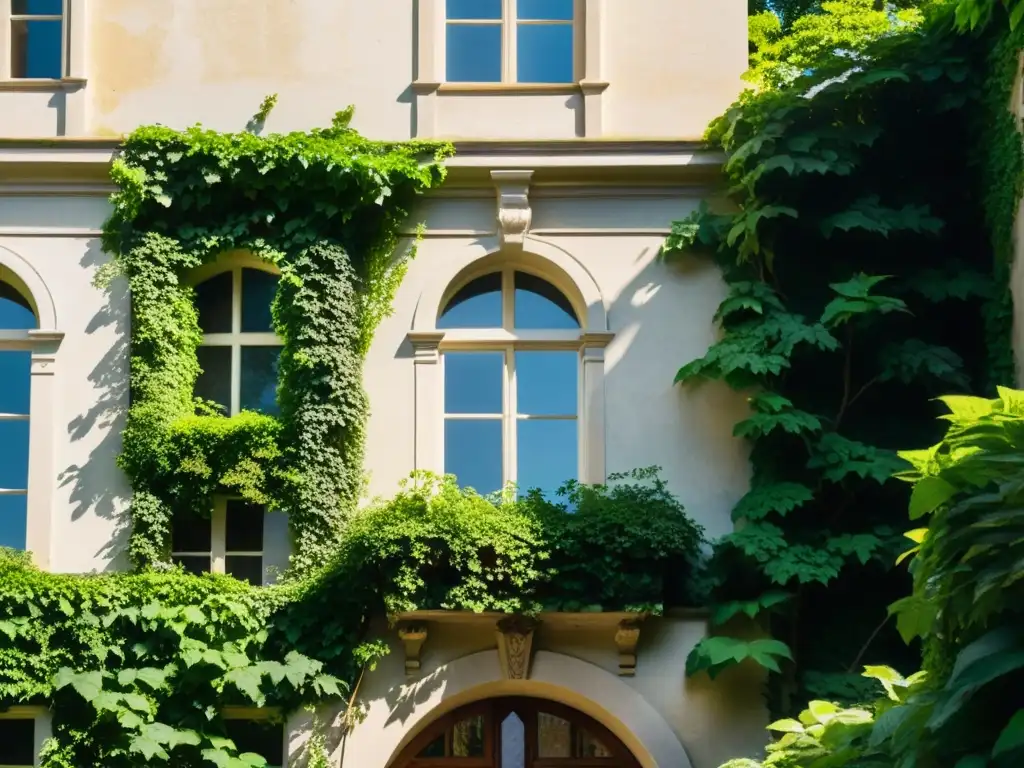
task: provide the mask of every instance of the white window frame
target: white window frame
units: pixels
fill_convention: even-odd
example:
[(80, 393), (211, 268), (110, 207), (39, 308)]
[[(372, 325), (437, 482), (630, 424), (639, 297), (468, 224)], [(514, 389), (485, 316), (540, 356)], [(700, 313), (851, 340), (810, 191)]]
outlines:
[(280, 273), (266, 262), (258, 258), (238, 255), (197, 269), (190, 276), (190, 284), (194, 286), (225, 273), (232, 273), (231, 318), (232, 328), (230, 332), (204, 334), (200, 346), (231, 347), (231, 398), (228, 416), (240, 413), (242, 360), (242, 347), (283, 347), (283, 341), (275, 332), (242, 332), (242, 273), (244, 269), (254, 269), (274, 274)]
[[(0, 0), (0, 51), (0, 80), (50, 82), (68, 78), (70, 69), (70, 42), (71, 36), (72, 0), (62, 0), (62, 14), (14, 14), (13, 9), (13, 0)], [(12, 41), (12, 23), (20, 20), (39, 20), (60, 21), (62, 26), (61, 66), (59, 78), (36, 78), (14, 77), (11, 67)]]
[[(501, 80), (491, 84), (522, 85), (547, 85), (562, 86), (576, 83), (579, 79), (580, 52), (583, 41), (581, 33), (582, 23), (583, 0), (573, 0), (573, 20), (519, 20), (518, 15), (518, 0), (501, 0), (503, 16), (499, 19), (448, 19), (445, 9), (445, 27), (442, 43), (445, 50), (445, 62), (447, 62), (447, 32), (450, 25), (501, 26)], [(570, 26), (572, 30), (573, 47), (572, 52), (572, 79), (565, 83), (544, 83), (522, 82), (518, 81), (518, 30), (520, 24), (543, 26)], [(487, 82), (470, 81), (466, 84), (481, 85)], [(444, 81), (462, 85), (465, 81), (448, 81), (446, 76)], [(446, 6), (447, 0), (441, 0)]]
[(264, 547), (262, 551), (245, 551), (227, 550), (226, 541), (226, 513), (228, 501), (245, 501), (239, 497), (225, 495), (215, 496), (210, 518), (211, 524), (211, 549), (207, 551), (171, 551), (171, 558), (182, 557), (210, 557), (210, 573), (226, 574), (226, 557), (230, 555), (251, 556), (259, 555), (261, 559), (261, 582), (264, 586), (267, 582), (266, 563), (266, 519), (267, 511), (265, 507), (262, 516)]
[[(445, 382), (444, 371), (446, 352), (499, 352), (503, 353), (502, 400), (502, 414), (449, 414), (442, 408), (444, 421), (465, 420), (502, 421), (502, 486), (518, 482), (518, 423), (527, 420), (560, 421), (570, 420), (576, 422), (576, 443), (577, 463), (574, 480), (582, 478), (584, 456), (581, 411), (583, 400), (582, 382), (583, 376), (580, 352), (582, 345), (582, 329), (515, 330), (514, 306), (515, 290), (514, 277), (517, 272), (531, 275), (551, 284), (546, 278), (509, 263), (500, 268), (502, 328), (456, 329), (445, 330), (444, 338), (439, 345), (441, 368), (441, 381)], [(518, 409), (518, 392), (515, 365), (516, 351), (577, 351), (576, 412), (572, 414), (539, 415), (519, 414)], [(475, 280), (500, 271), (492, 268), (459, 282), (457, 288), (446, 296), (444, 308), (459, 291)], [(445, 454), (443, 443), (446, 429), (441, 429), (442, 461)], [(582, 326), (579, 309), (572, 306), (577, 320)]]
[(0, 246), (0, 281), (9, 285), (28, 301), (36, 318), (37, 328), (28, 330), (0, 330), (0, 351), (27, 351), (31, 352), (29, 415), (10, 414), (20, 420), (27, 420), (29, 424), (29, 460), (27, 489), (0, 489), (3, 495), (23, 495), (27, 496), (26, 521), (26, 550), (32, 553), (33, 562), (41, 569), (49, 569), (51, 556), (51, 537), (55, 483), (56, 388), (57, 352), (65, 334), (56, 329), (56, 314), (49, 292), (26, 260), (12, 251)]
[(29, 721), (33, 722), (34, 754), (32, 766), (25, 766), (5, 764), (0, 764), (0, 768), (34, 768), (40, 765), (40, 759), (39, 755), (45, 742), (52, 736), (52, 725), (49, 713), (46, 708), (37, 706), (26, 706), (18, 705), (0, 712), (0, 720), (18, 720)]

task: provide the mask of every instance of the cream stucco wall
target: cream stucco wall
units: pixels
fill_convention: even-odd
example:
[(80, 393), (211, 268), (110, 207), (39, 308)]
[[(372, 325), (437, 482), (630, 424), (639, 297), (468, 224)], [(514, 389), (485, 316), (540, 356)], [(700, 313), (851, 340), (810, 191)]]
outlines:
[[(404, 650), (395, 630), (380, 621), (374, 632), (388, 641), (390, 653), (362, 680), (356, 699), (363, 719), (343, 738), (337, 729), (329, 743), (341, 768), (385, 768), (407, 744), (441, 715), (473, 701), (500, 696), (525, 696), (557, 701), (593, 717), (623, 741), (645, 768), (713, 768), (730, 759), (761, 754), (768, 714), (758, 693), (764, 678), (755, 666), (740, 665), (711, 680), (704, 675), (686, 678), (685, 657), (707, 631), (704, 618), (675, 616), (647, 619), (642, 624), (635, 676), (619, 676), (618, 657), (609, 626), (602, 630), (589, 621), (550, 624), (542, 622), (535, 635), (528, 679), (506, 680), (499, 663), (494, 625), (481, 621), (427, 623), (427, 639), (422, 648), (420, 672), (406, 673)], [(290, 721), (289, 752), (301, 757), (311, 730), (311, 716), (300, 713)], [(340, 707), (320, 713), (321, 723), (337, 723)]]
[(469, 138), (699, 137), (710, 120), (722, 112), (741, 90), (739, 77), (747, 65), (745, 1), (739, 0), (576, 0), (579, 23), (577, 79), (588, 84), (538, 93), (503, 89), (472, 93), (436, 91), (429, 83), (443, 80), (444, 0), (375, 0), (371, 2), (326, 2), (322, 0), (152, 0), (72, 0), (68, 80), (51, 86), (35, 83), (30, 89), (0, 82), (0, 137), (113, 136), (153, 122), (180, 128), (198, 122), (219, 130), (241, 130), (267, 94), (276, 93), (281, 97), (265, 128), (284, 131), (327, 125), (336, 110), (356, 104), (356, 127), (377, 139), (403, 139), (412, 135)]

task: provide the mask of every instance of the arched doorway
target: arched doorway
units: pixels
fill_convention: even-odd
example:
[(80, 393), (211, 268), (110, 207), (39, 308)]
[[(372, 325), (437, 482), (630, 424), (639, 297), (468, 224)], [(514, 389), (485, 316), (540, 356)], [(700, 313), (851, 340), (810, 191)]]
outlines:
[(572, 708), (540, 698), (508, 697), (475, 702), (448, 713), (432, 723), (409, 744), (392, 764), (391, 768), (638, 768), (639, 764), (622, 742), (595, 720)]

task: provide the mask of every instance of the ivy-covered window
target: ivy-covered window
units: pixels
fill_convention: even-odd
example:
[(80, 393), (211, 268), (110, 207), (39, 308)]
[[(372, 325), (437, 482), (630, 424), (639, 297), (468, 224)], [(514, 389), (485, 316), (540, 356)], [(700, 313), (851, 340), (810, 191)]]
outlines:
[(488, 494), (511, 482), (524, 491), (535, 487), (552, 494), (565, 480), (578, 477), (579, 321), (570, 301), (549, 282), (526, 272), (507, 269), (478, 277), (459, 289), (448, 301), (438, 321), (439, 329), (473, 329), (471, 336), (459, 335), (460, 341), (443, 342), (444, 396), (444, 472), (456, 475), (460, 484)]
[(228, 414), (233, 415), (243, 410), (259, 411), (273, 415), (278, 413), (276, 393), (279, 355), (283, 344), (272, 328), (271, 307), (279, 279), (278, 275), (261, 269), (237, 266), (200, 282), (196, 287), (196, 299), (203, 339), (197, 355), (202, 372), (196, 384), (196, 396), (218, 403)]
[(268, 768), (282, 768), (285, 764), (285, 737), (283, 725), (276, 720), (247, 718), (227, 718), (225, 722), (227, 735), (234, 743), (239, 753), (251, 753), (259, 755), (266, 760)]
[(575, 82), (574, 50), (575, 24), (575, 0), (446, 0), (446, 81), (456, 83), (485, 83), (562, 84)]
[(28, 498), (30, 392), (31, 386), (31, 354), (27, 347), (27, 330), (37, 328), (36, 316), (28, 300), (10, 284), (0, 282), (0, 546), (25, 550), (26, 541)]
[(35, 719), (18, 717), (19, 718), (0, 718), (0, 768), (32, 768), (35, 764), (36, 759), (35, 748), (36, 741), (35, 734)]
[(172, 524), (171, 551), (172, 562), (182, 565), (187, 571), (197, 574), (207, 572), (224, 573), (258, 586), (264, 583), (264, 533), (265, 507), (234, 499), (218, 498), (209, 517), (186, 513), (177, 514)]
[(9, 0), (11, 10), (9, 23), (10, 54), (9, 65), (11, 78), (58, 79), (64, 75), (64, 41), (65, 37), (64, 0)]

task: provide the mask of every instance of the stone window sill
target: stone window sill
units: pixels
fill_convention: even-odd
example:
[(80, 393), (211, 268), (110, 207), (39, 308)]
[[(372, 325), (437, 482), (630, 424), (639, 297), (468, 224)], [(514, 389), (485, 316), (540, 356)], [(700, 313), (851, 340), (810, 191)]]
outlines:
[(433, 93), (499, 95), (561, 95), (602, 93), (608, 86), (608, 82), (583, 81), (574, 83), (461, 83), (417, 81), (412, 84), (414, 92), (421, 94)]
[(41, 92), (66, 91), (77, 90), (85, 86), (88, 81), (84, 78), (67, 77), (58, 79), (40, 78), (16, 78), (0, 80), (0, 92), (18, 91)]

